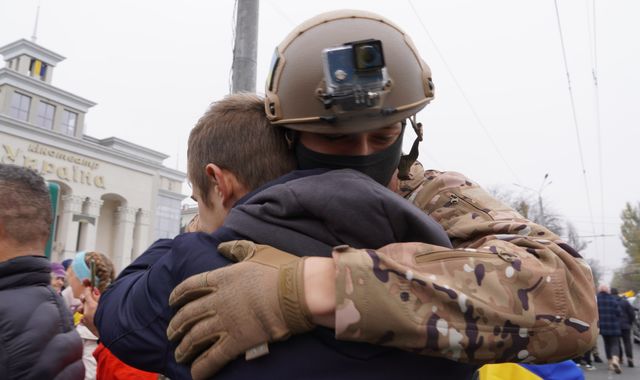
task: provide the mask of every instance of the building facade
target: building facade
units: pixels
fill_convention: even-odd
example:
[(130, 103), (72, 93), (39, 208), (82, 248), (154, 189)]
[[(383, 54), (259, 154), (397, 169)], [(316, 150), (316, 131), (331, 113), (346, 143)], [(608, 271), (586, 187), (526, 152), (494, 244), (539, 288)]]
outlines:
[(0, 69), (0, 162), (32, 168), (42, 175), (47, 181), (57, 183), (60, 188), (51, 260), (58, 261), (72, 257), (78, 251), (84, 250), (101, 252), (111, 257), (117, 270), (121, 270), (157, 238), (173, 238), (180, 231), (181, 203), (185, 196), (180, 192), (186, 174), (163, 166), (163, 161), (169, 156), (115, 137), (97, 139), (84, 134), (84, 121), (86, 113), (95, 103), (51, 85), (54, 68), (64, 57), (30, 41), (22, 39), (0, 48), (0, 54), (4, 57), (5, 67)]

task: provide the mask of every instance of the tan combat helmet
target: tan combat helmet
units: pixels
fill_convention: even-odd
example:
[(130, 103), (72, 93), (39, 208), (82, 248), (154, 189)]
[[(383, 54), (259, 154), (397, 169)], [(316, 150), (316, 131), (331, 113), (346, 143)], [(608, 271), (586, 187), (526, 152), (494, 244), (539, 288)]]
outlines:
[[(428, 104), (434, 97), (434, 88), (429, 67), (421, 58), (411, 39), (397, 26), (383, 17), (370, 12), (353, 10), (341, 10), (321, 14), (305, 22), (292, 31), (276, 49), (266, 87), (265, 107), (267, 115), (273, 124), (300, 131), (331, 134), (340, 133), (360, 133), (391, 125), (404, 120), (415, 114)], [(414, 128), (418, 128), (412, 119)]]

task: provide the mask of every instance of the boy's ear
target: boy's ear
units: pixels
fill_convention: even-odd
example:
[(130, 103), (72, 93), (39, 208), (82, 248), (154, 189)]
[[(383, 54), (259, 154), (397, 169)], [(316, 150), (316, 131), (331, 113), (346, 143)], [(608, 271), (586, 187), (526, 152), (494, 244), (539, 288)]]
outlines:
[(205, 168), (208, 177), (212, 183), (210, 192), (216, 192), (217, 195), (222, 198), (223, 206), (230, 208), (235, 203), (239, 191), (238, 182), (234, 174), (217, 166), (217, 165), (210, 163)]

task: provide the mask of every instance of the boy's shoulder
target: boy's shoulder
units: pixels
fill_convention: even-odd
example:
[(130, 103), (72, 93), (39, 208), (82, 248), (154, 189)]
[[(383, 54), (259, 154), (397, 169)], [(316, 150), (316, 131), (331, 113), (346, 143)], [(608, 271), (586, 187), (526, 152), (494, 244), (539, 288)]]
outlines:
[(213, 233), (194, 232), (180, 234), (173, 239), (173, 247), (171, 251), (172, 271), (177, 280), (182, 280), (194, 274), (215, 269), (227, 265), (231, 262), (220, 254), (217, 249), (218, 245), (223, 242), (231, 240), (236, 240), (241, 238), (237, 233), (225, 227), (221, 227)]

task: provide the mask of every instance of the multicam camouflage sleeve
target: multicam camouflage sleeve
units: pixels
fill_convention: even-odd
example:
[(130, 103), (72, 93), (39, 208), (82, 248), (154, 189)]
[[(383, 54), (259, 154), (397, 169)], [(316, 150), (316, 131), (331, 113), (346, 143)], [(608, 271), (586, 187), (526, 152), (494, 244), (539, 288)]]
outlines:
[(598, 334), (595, 292), (591, 270), (579, 254), (549, 230), (525, 219), (514, 210), (497, 201), (476, 184), (459, 173), (451, 172), (424, 171), (419, 163), (412, 170), (412, 179), (401, 183), (402, 194), (444, 226), (453, 244), (453, 249), (417, 243), (393, 244), (376, 251), (339, 247), (332, 253), (338, 269), (336, 285), (336, 335), (337, 339), (360, 341), (397, 347), (421, 353), (477, 364), (508, 361), (542, 363), (572, 358), (590, 349), (594, 344)]

